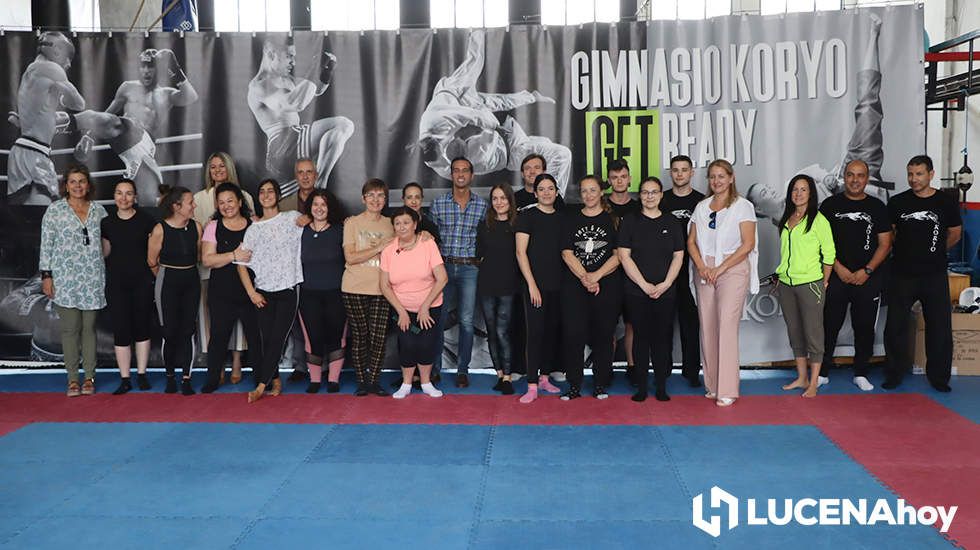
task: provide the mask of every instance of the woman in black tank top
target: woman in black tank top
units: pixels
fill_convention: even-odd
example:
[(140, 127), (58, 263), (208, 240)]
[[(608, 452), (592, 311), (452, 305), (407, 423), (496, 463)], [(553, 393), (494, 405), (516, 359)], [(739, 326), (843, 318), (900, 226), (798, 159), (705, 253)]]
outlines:
[[(210, 269), (209, 290), (207, 297), (210, 326), (210, 336), (207, 353), (208, 367), (208, 379), (201, 392), (210, 394), (219, 386), (225, 366), (228, 344), (237, 322), (241, 322), (251, 351), (249, 359), (253, 366), (257, 364), (260, 339), (256, 310), (243, 287), (235, 263), (250, 261), (251, 253), (239, 247), (250, 224), (251, 212), (239, 187), (230, 183), (222, 183), (216, 189), (216, 212), (205, 228), (202, 243), (202, 264)], [(240, 365), (233, 365), (231, 381), (234, 385), (241, 380)]]
[(157, 307), (164, 333), (163, 354), (167, 375), (166, 393), (176, 393), (175, 371), (179, 365), (183, 375), (182, 392), (185, 396), (195, 394), (191, 384), (191, 374), (195, 353), (194, 338), (198, 303), (200, 299), (200, 282), (197, 267), (200, 248), (201, 227), (193, 218), (194, 207), (193, 196), (187, 188), (161, 186), (161, 208), (164, 212), (164, 220), (155, 226), (149, 238), (147, 255), (149, 266), (156, 276), (155, 293)]

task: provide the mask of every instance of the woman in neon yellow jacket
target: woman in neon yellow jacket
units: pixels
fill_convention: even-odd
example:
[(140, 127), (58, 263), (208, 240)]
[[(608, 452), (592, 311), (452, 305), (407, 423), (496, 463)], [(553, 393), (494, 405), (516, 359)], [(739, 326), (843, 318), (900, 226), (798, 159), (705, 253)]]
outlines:
[(799, 174), (791, 179), (787, 190), (784, 212), (778, 225), (780, 232), (780, 263), (776, 272), (778, 279), (776, 287), (797, 369), (797, 379), (783, 386), (783, 390), (804, 389), (803, 397), (814, 397), (817, 393), (819, 374), (824, 351), (823, 313), (825, 291), (835, 259), (835, 249), (830, 223), (818, 210), (818, 201), (815, 182), (809, 175)]

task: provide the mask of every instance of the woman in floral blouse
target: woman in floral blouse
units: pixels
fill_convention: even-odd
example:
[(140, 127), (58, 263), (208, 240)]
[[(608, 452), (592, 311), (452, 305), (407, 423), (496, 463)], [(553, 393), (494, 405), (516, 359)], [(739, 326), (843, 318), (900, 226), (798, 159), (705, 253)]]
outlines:
[[(96, 343), (95, 322), (98, 311), (105, 306), (105, 266), (102, 255), (100, 221), (108, 215), (102, 206), (92, 201), (93, 190), (86, 165), (70, 167), (60, 188), (61, 199), (51, 204), (43, 215), (39, 264), (44, 294), (53, 301), (61, 321), (64, 359), (68, 375), (68, 397), (95, 394)], [(79, 385), (79, 364), (80, 356), (85, 375), (84, 383)]]

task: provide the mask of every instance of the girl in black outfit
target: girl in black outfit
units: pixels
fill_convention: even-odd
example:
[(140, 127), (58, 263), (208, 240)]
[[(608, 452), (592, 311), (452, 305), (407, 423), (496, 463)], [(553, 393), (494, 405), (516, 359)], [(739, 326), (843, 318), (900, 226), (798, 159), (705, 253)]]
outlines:
[(114, 395), (124, 394), (131, 390), (130, 371), (132, 356), (131, 345), (135, 347), (138, 387), (145, 391), (151, 387), (146, 374), (151, 342), (150, 336), (153, 302), (153, 276), (144, 259), (147, 255), (147, 240), (155, 224), (151, 216), (135, 208), (137, 202), (135, 183), (130, 179), (120, 179), (114, 190), (114, 200), (118, 210), (101, 221), (103, 252), (107, 260), (107, 296), (113, 330), (116, 361), (120, 371), (121, 382)]
[(323, 363), (328, 363), (327, 393), (335, 393), (340, 391), (339, 378), (344, 360), (344, 350), (341, 346), (346, 322), (346, 314), (342, 299), (340, 288), (345, 265), (343, 249), (343, 221), (346, 216), (335, 196), (323, 189), (315, 189), (307, 199), (306, 210), (313, 219), (304, 229), (302, 237), (301, 254), (304, 281), (301, 288), (299, 307), (300, 317), (306, 338), (307, 358), (310, 376), (310, 382), (306, 393), (317, 393), (321, 385)]
[(516, 225), (516, 253), (519, 266), (526, 284), (523, 295), (526, 321), (526, 345), (528, 392), (520, 398), (521, 403), (531, 403), (537, 398), (538, 388), (551, 393), (560, 393), (560, 389), (553, 385), (547, 377), (554, 368), (556, 360), (560, 319), (560, 284), (562, 267), (561, 246), (561, 219), (554, 206), (557, 195), (557, 183), (553, 176), (543, 172), (535, 178), (535, 195), (538, 201), (536, 205), (521, 212)]
[(563, 401), (580, 397), (584, 365), (584, 345), (591, 346), (594, 378), (593, 396), (600, 400), (608, 397), (606, 390), (612, 375), (613, 334), (622, 305), (622, 279), (616, 252), (618, 219), (612, 213), (604, 198), (600, 178), (587, 175), (579, 181), (583, 207), (577, 212), (566, 211), (562, 233), (563, 244), (562, 257), (568, 269), (563, 274), (561, 287), (563, 351), (570, 389), (562, 396)]
[(514, 194), (510, 186), (500, 184), (492, 186), (490, 196), (491, 208), (487, 210), (486, 220), (477, 228), (476, 255), (481, 261), (477, 284), (477, 290), (486, 326), (489, 351), (499, 380), (493, 389), (505, 395), (512, 395), (514, 391), (510, 376), (512, 355), (509, 335), (514, 299), (517, 289), (519, 271), (516, 260), (516, 247), (514, 226), (516, 222), (516, 204)]
[(191, 395), (195, 393), (191, 385), (191, 373), (195, 356), (194, 338), (198, 305), (200, 298), (200, 281), (197, 265), (200, 256), (201, 226), (193, 219), (194, 207), (193, 195), (187, 188), (162, 185), (160, 189), (161, 197), (160, 206), (165, 219), (154, 227), (148, 242), (147, 259), (150, 268), (156, 276), (155, 297), (160, 320), (164, 333), (163, 355), (167, 374), (166, 393), (176, 393), (175, 369), (179, 364), (183, 375), (181, 390), (184, 395)]
[[(240, 248), (252, 214), (240, 186), (226, 182), (218, 185), (214, 193), (216, 210), (204, 231), (202, 242), (202, 264), (210, 269), (209, 290), (207, 297), (207, 309), (210, 321), (210, 336), (207, 353), (208, 367), (207, 379), (201, 393), (212, 393), (219, 387), (224, 369), (229, 341), (237, 321), (241, 321), (251, 351), (249, 359), (256, 366), (260, 355), (260, 337), (256, 311), (241, 282), (235, 262), (248, 262), (252, 254)], [(233, 385), (241, 380), (241, 367), (233, 367), (231, 379)]]
[[(625, 303), (634, 327), (633, 353), (635, 362), (634, 380), (638, 389), (632, 399), (640, 403), (646, 399), (650, 358), (653, 359), (657, 400), (667, 402), (666, 379), (671, 369), (670, 343), (673, 337), (673, 323), (675, 312), (676, 292), (675, 283), (684, 258), (684, 239), (682, 229), (671, 215), (664, 215), (659, 208), (663, 187), (659, 179), (650, 177), (642, 181), (640, 195), (642, 210), (625, 216), (620, 228), (618, 254), (627, 278)], [(689, 284), (686, 280), (676, 284)]]

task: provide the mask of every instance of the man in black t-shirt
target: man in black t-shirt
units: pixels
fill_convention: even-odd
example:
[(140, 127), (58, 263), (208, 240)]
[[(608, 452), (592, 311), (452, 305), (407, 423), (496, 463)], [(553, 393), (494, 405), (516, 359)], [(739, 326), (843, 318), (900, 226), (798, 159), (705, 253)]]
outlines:
[(962, 223), (958, 204), (952, 197), (931, 187), (930, 183), (934, 176), (932, 161), (927, 155), (912, 157), (907, 166), (907, 176), (910, 189), (893, 197), (888, 204), (890, 219), (895, 232), (892, 271), (888, 295), (888, 312), (885, 333), (885, 344), (889, 361), (883, 389), (893, 389), (899, 386), (903, 376), (911, 366), (909, 354), (909, 317), (912, 304), (917, 300), (921, 302), (924, 321), (927, 364), (926, 369), (927, 378), (935, 390), (948, 393), (952, 362), (952, 337), (951, 306), (947, 273), (947, 251), (959, 241), (962, 231)]
[(849, 308), (854, 336), (854, 383), (863, 391), (872, 391), (874, 387), (867, 378), (870, 367), (869, 361), (872, 355), (883, 276), (880, 269), (891, 249), (891, 228), (887, 208), (881, 200), (866, 194), (865, 189), (869, 180), (869, 166), (862, 160), (856, 159), (846, 164), (844, 176), (844, 192), (825, 199), (819, 210), (831, 224), (837, 254), (826, 293), (824, 319), (825, 352), (821, 369), (821, 383), (827, 383), (839, 332)]
[[(534, 193), (534, 183), (535, 179), (538, 175), (547, 171), (547, 162), (543, 156), (536, 153), (528, 154), (522, 161), (521, 166), (521, 173), (524, 187), (514, 192), (517, 211), (522, 211), (538, 203)], [(564, 206), (564, 202), (560, 192), (557, 197), (554, 205), (557, 210), (561, 210)]]
[[(621, 219), (625, 218), (628, 214), (641, 211), (641, 203), (636, 199), (631, 197), (629, 190), (631, 179), (629, 165), (622, 158), (610, 162), (607, 166), (607, 183), (611, 193), (606, 197), (614, 215)], [(636, 379), (633, 375), (633, 328), (624, 304), (622, 312), (624, 324), (624, 336), (623, 340), (625, 356), (627, 360), (627, 379), (632, 382)]]
[[(676, 305), (682, 351), (682, 374), (692, 388), (701, 386), (699, 376), (700, 362), (699, 320), (697, 306), (689, 286), (689, 257), (685, 248), (684, 260), (678, 279)], [(695, 207), (705, 196), (690, 185), (694, 174), (693, 164), (689, 156), (677, 155), (670, 159), (670, 171), (673, 187), (663, 194), (660, 205), (660, 210), (678, 220), (685, 243), (688, 235), (688, 224)]]

